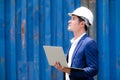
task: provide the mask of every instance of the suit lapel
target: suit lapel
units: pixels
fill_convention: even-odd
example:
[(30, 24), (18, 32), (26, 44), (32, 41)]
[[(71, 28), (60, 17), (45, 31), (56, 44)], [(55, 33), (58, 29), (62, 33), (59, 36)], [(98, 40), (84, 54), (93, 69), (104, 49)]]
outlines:
[[(72, 61), (73, 63), (73, 60), (78, 50), (81, 46), (83, 42), (83, 41), (87, 36), (87, 34), (85, 34), (79, 41), (76, 47), (72, 56)], [(72, 63), (70, 64), (72, 65)]]

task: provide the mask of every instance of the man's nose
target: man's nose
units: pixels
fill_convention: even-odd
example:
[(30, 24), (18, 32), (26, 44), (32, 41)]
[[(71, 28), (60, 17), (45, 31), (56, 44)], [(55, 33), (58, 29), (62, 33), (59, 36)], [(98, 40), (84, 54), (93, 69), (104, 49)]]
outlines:
[(71, 22), (71, 20), (69, 20), (68, 23), (69, 25)]

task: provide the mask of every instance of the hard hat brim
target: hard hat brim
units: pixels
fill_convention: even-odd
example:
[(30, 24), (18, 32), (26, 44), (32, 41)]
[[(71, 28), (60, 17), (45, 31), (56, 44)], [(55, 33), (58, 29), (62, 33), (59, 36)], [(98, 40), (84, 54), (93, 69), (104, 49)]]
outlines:
[(72, 16), (72, 13), (68, 13), (69, 16)]
[(68, 13), (69, 16), (73, 16), (73, 15), (81, 17), (81, 16), (78, 15), (73, 13)]

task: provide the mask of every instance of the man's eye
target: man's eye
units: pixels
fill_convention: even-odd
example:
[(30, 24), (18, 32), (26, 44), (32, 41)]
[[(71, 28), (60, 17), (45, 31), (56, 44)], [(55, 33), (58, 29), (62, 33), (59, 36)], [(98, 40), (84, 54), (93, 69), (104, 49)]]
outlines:
[(72, 18), (73, 21), (75, 18)]
[(74, 20), (77, 18), (73, 17), (73, 21)]

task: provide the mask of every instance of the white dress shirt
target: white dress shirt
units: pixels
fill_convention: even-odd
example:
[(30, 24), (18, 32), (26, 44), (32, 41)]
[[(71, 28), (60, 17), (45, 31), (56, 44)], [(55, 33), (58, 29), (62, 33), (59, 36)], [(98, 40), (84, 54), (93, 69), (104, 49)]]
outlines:
[[(79, 41), (86, 33), (83, 34), (79, 37), (76, 39), (72, 38), (71, 41), (71, 45), (72, 43), (70, 50), (69, 49), (68, 60), (68, 67), (72, 66), (71, 65), (72, 60), (72, 56), (77, 45), (77, 44)], [(66, 80), (70, 80), (69, 75), (67, 72), (65, 76), (66, 78)]]

